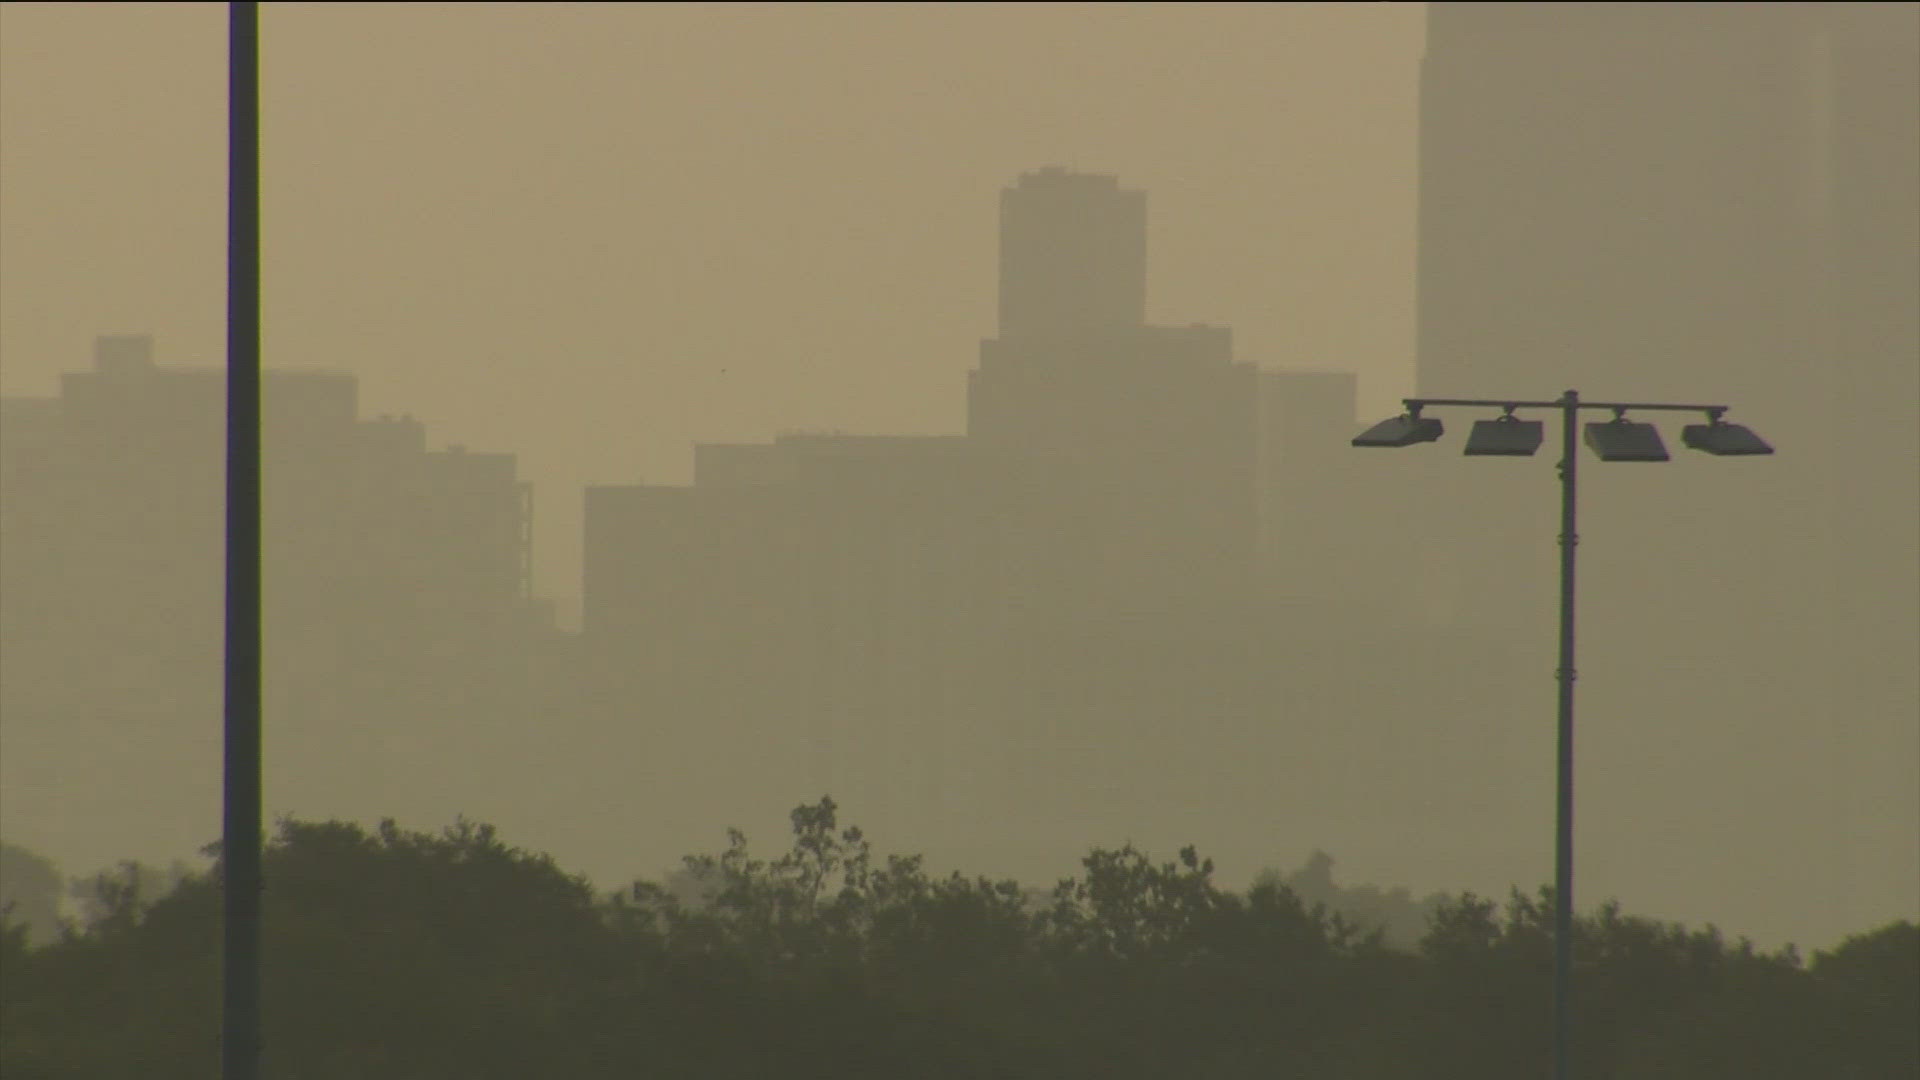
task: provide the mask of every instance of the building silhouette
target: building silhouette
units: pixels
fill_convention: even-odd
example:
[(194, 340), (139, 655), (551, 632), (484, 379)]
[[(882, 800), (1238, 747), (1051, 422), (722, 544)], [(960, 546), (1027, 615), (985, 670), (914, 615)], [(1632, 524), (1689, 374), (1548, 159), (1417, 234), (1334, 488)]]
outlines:
[[(222, 640), (225, 370), (159, 365), (146, 335), (99, 337), (91, 369), (62, 376), (58, 397), (0, 399), (0, 638), (6, 652), (0, 703), (6, 717), (6, 815), (11, 835), (109, 826), (112, 805), (126, 809), (117, 825), (156, 829), (180, 852), (197, 849), (210, 820), (191, 811), (189, 777), (218, 775)], [(536, 650), (545, 616), (529, 592), (530, 488), (517, 480), (513, 455), (427, 449), (423, 424), (409, 417), (359, 418), (355, 379), (335, 372), (268, 371), (263, 378), (265, 693), (281, 798), (311, 805), (332, 784), (342, 793), (385, 770), (381, 752), (404, 732), (468, 705), (488, 710), (527, 700), (527, 655)]]
[[(1582, 647), (1599, 679), (1582, 690), (1598, 718), (1668, 758), (1707, 762), (1715, 745), (1741, 763), (1779, 754), (1742, 755), (1740, 735), (1758, 721), (1787, 732), (1799, 770), (1745, 781), (1783, 793), (1752, 810), (1787, 843), (1804, 835), (1825, 792), (1848, 792), (1860, 836), (1880, 836), (1882, 821), (1912, 818), (1913, 717), (1920, 714), (1920, 656), (1916, 402), (1920, 402), (1920, 9), (1910, 3), (1433, 4), (1422, 76), (1418, 290), (1418, 392), (1426, 396), (1551, 398), (1574, 386), (1590, 399), (1727, 403), (1780, 450), (1751, 469), (1690, 455), (1633, 476), (1597, 468), (1582, 513)], [(1485, 462), (1434, 464), (1421, 513), (1434, 523), (1504, 520), (1512, 529), (1429, 533), (1461, 544), (1430, 575), (1457, 622), (1538, 632), (1549, 616), (1533, 583), (1551, 580), (1552, 506)], [(1728, 777), (1695, 796), (1735, 801), (1733, 768), (1695, 771)], [(1851, 872), (1872, 873), (1864, 846)]]
[[(1920, 10), (1909, 4), (1454, 4), (1434, 7), (1423, 71), (1419, 293), (1419, 392), (1432, 396), (1555, 395), (1570, 385), (1596, 395), (1729, 403), (1790, 450), (1759, 472), (1680, 478), (1646, 512), (1691, 521), (1765, 507), (1734, 521), (1745, 546), (1762, 545), (1771, 589), (1805, 584), (1808, 610), (1840, 602), (1850, 618), (1871, 617), (1875, 631), (1843, 636), (1889, 646), (1842, 681), (1882, 683), (1887, 660), (1913, 655), (1916, 527), (1914, 404), (1920, 393), (1920, 43)], [(1806, 512), (1796, 522), (1768, 512), (1783, 497)], [(1899, 676), (1901, 702), (1914, 705), (1912, 678)], [(1747, 498), (1756, 482), (1781, 496)]]
[[(700, 761), (699, 742), (723, 737), (729, 774), (784, 793), (798, 777), (937, 849), (963, 834), (1000, 837), (982, 856), (1006, 859), (1009, 837), (1104, 822), (1114, 828), (1273, 783), (1261, 755), (1288, 755), (1295, 710), (1317, 709), (1323, 720), (1387, 712), (1353, 655), (1405, 647), (1392, 663), (1405, 670), (1455, 662), (1459, 654), (1401, 612), (1418, 569), (1386, 566), (1379, 537), (1401, 535), (1392, 498), (1354, 499), (1353, 431), (1355, 380), (1352, 374), (1262, 370), (1235, 359), (1226, 327), (1148, 325), (1144, 318), (1146, 200), (1111, 177), (1048, 168), (1026, 174), (1001, 194), (1000, 333), (984, 341), (968, 385), (964, 435), (889, 436), (789, 433), (762, 444), (697, 445), (691, 486), (607, 485), (586, 491), (583, 651), (593, 700), (662, 731), (656, 756)], [(688, 783), (658, 770), (649, 784)]]
[[(1523, 722), (1524, 684), (1454, 674), (1514, 667), (1513, 635), (1466, 626), (1423, 589), (1434, 567), (1408, 544), (1423, 478), (1415, 457), (1354, 454), (1354, 375), (1260, 367), (1236, 357), (1226, 327), (1149, 325), (1144, 318), (1146, 199), (1114, 178), (1047, 169), (1021, 176), (1001, 197), (1001, 317), (967, 380), (967, 429), (947, 434), (781, 433), (762, 443), (696, 445), (691, 485), (604, 485), (586, 489), (582, 633), (555, 634), (527, 582), (531, 502), (510, 455), (429, 449), (419, 421), (359, 418), (352, 377), (272, 371), (266, 377), (266, 699), (269, 803), (306, 815), (384, 813), (444, 818), (449, 808), (560, 837), (586, 819), (631, 821), (636, 844), (707, 835), (717, 821), (778, 820), (797, 800), (825, 793), (940, 862), (1047, 874), (1094, 837), (1205, 837), (1245, 861), (1270, 857), (1273, 830), (1303, 813), (1396, 833), (1370, 786), (1445, 805), (1491, 853), (1513, 845), (1512, 727)], [(59, 835), (62, 821), (128, 822), (183, 788), (206, 793), (205, 813), (143, 823), (157, 852), (192, 849), (213, 820), (219, 713), (223, 374), (154, 364), (146, 338), (102, 338), (94, 370), (67, 377), (59, 399), (5, 399), (5, 638), (7, 714), (7, 808), (50, 851), (85, 848)], [(1344, 778), (1356, 747), (1367, 747), (1367, 785)], [(1464, 794), (1453, 777), (1484, 777)]]
[(1027, 174), (1001, 193), (998, 326), (1000, 338), (1076, 341), (1106, 333), (1126, 334), (1145, 324), (1147, 215), (1144, 192), (1121, 189), (1116, 177), (1074, 172), (1056, 166)]

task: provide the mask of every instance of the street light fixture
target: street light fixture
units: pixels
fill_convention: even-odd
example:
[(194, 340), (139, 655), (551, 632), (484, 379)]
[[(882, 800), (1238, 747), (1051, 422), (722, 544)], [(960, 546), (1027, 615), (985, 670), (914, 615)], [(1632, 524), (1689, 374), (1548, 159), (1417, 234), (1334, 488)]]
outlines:
[(1439, 420), (1420, 417), (1423, 409), (1432, 406), (1496, 407), (1505, 411), (1498, 419), (1476, 421), (1464, 453), (1473, 456), (1531, 456), (1542, 442), (1542, 422), (1517, 420), (1513, 414), (1520, 408), (1552, 408), (1562, 411), (1563, 456), (1558, 464), (1562, 493), (1561, 550), (1556, 799), (1553, 1074), (1555, 1080), (1567, 1080), (1570, 1007), (1572, 880), (1574, 627), (1577, 459), (1575, 433), (1579, 409), (1607, 409), (1615, 413), (1612, 421), (1585, 424), (1585, 441), (1602, 461), (1664, 462), (1670, 459), (1655, 425), (1625, 420), (1628, 410), (1705, 412), (1709, 423), (1685, 427), (1682, 438), (1686, 446), (1719, 456), (1772, 454), (1774, 449), (1746, 427), (1721, 421), (1726, 405), (1584, 402), (1570, 389), (1555, 401), (1440, 399), (1403, 399), (1408, 412), (1371, 428), (1351, 441), (1354, 446), (1399, 447), (1437, 440), (1443, 432)]
[(1520, 420), (1513, 415), (1513, 406), (1508, 406), (1504, 415), (1497, 419), (1476, 421), (1464, 451), (1466, 456), (1531, 456), (1536, 453), (1543, 440), (1543, 422)]
[(1353, 445), (1371, 447), (1400, 447), (1438, 440), (1445, 430), (1438, 419), (1419, 417), (1418, 406), (1410, 406), (1409, 413), (1380, 422), (1352, 440)]
[(1710, 413), (1709, 424), (1687, 425), (1683, 430), (1683, 441), (1688, 447), (1721, 456), (1765, 455), (1773, 453), (1773, 448), (1745, 426), (1722, 422), (1717, 413)]
[(1616, 410), (1615, 420), (1602, 423), (1589, 423), (1585, 425), (1585, 442), (1603, 462), (1664, 462), (1670, 459), (1658, 430), (1653, 424), (1628, 421), (1624, 417), (1624, 410)]

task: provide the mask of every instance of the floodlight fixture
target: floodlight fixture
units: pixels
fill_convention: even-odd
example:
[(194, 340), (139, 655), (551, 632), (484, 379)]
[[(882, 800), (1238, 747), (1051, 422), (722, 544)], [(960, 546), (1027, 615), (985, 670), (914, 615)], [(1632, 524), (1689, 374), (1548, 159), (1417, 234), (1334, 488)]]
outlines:
[(1603, 462), (1664, 462), (1670, 459), (1657, 428), (1652, 424), (1629, 421), (1618, 414), (1613, 421), (1586, 423), (1585, 428), (1585, 442)]
[(1543, 440), (1543, 422), (1517, 419), (1513, 414), (1514, 406), (1505, 406), (1505, 414), (1499, 418), (1475, 422), (1464, 451), (1467, 456), (1530, 456), (1537, 452)]
[(1444, 431), (1442, 423), (1438, 418), (1425, 418), (1411, 412), (1378, 423), (1350, 441), (1352, 445), (1358, 447), (1402, 447), (1439, 440)]
[(1716, 413), (1710, 413), (1708, 424), (1687, 425), (1683, 429), (1683, 441), (1686, 446), (1719, 456), (1739, 456), (1772, 454), (1774, 449), (1746, 426), (1723, 422)]

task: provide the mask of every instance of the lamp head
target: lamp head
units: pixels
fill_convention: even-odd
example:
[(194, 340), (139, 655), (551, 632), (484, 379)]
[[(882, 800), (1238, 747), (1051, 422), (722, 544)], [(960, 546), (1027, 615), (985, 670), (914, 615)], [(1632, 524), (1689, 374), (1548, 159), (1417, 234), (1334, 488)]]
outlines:
[(1425, 418), (1409, 413), (1380, 422), (1351, 440), (1352, 445), (1358, 447), (1402, 447), (1439, 440), (1445, 429), (1438, 418)]
[(1603, 462), (1664, 462), (1670, 459), (1655, 425), (1629, 421), (1620, 415), (1611, 421), (1585, 424), (1585, 442)]
[(1508, 406), (1504, 415), (1496, 419), (1475, 421), (1463, 454), (1470, 456), (1532, 456), (1543, 442), (1543, 422), (1520, 420), (1513, 415), (1513, 406)]
[(1711, 413), (1707, 424), (1686, 425), (1683, 429), (1683, 443), (1688, 447), (1719, 456), (1741, 456), (1773, 454), (1773, 448), (1746, 426), (1723, 422), (1717, 413)]

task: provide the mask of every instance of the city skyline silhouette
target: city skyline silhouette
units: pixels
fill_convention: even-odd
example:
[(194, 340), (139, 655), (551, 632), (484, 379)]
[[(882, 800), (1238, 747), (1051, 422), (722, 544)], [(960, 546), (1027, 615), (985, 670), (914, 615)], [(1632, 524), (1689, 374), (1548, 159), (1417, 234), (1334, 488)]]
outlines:
[[(1912, 548), (1912, 267), (1898, 25), (1862, 4), (1761, 16), (1743, 5), (1663, 31), (1691, 44), (1646, 54), (1645, 26), (1590, 54), (1595, 4), (1513, 31), (1489, 5), (1428, 11), (1417, 263), (1408, 201), (1405, 368), (1371, 335), (1371, 355), (1327, 355), (1325, 325), (1382, 306), (1363, 286), (1337, 308), (1282, 294), (1300, 328), (1245, 339), (1249, 292), (1201, 294), (1177, 272), (1226, 258), (1252, 171), (1210, 196), (1163, 152), (1142, 170), (1083, 141), (1056, 155), (1008, 143), (1000, 172), (957, 171), (914, 202), (861, 208), (824, 197), (780, 232), (714, 232), (712, 247), (554, 230), (476, 293), (472, 252), (433, 244), (410, 271), (433, 323), (466, 305), (502, 308), (541, 370), (619, 370), (616, 378), (505, 392), (499, 361), (454, 326), (379, 336), (405, 303), (356, 315), (343, 268), (335, 304), (268, 314), (268, 812), (492, 820), (605, 882), (653, 871), (737, 823), (763, 833), (797, 800), (829, 791), (863, 823), (939, 862), (1045, 876), (1091, 837), (1202, 844), (1244, 879), (1326, 848), (1363, 879), (1426, 890), (1544, 880), (1550, 852), (1552, 506), (1499, 462), (1436, 462), (1450, 444), (1359, 462), (1346, 440), (1404, 393), (1479, 395), (1525, 389), (1723, 400), (1783, 449), (1762, 468), (1711, 469), (1680, 454), (1654, 478), (1592, 475), (1583, 597), (1583, 889), (1771, 940), (1810, 942), (1913, 909), (1916, 896)], [(24, 317), (7, 304), (7, 819), (7, 836), (79, 873), (121, 857), (183, 858), (212, 835), (213, 784), (171, 802), (215, 758), (205, 675), (217, 619), (217, 384), (198, 330)], [(975, 327), (929, 349), (892, 322), (812, 314), (753, 248), (819, 245), (824, 221), (854, 237), (840, 255), (882, 263), (895, 291), (861, 299)], [(571, 250), (600, 261), (564, 288), (657, 297), (617, 332), (599, 325), (557, 357), (538, 347), (537, 267), (567, 267)], [(840, 339), (858, 359), (777, 361), (730, 329), (765, 311), (814, 350)], [(696, 282), (712, 332), (705, 353), (649, 346)], [(682, 280), (631, 291), (594, 276), (648, 258), (684, 266)], [(323, 360), (300, 337), (323, 318), (357, 326), (358, 344)], [(35, 246), (8, 268), (8, 292), (30, 300), (50, 263)], [(441, 214), (504, 238), (515, 225), (465, 206), (451, 188)], [(1630, 62), (1647, 76), (1634, 99), (1592, 94)], [(769, 17), (839, 41), (850, 24), (819, 14)], [(102, 334), (91, 371), (44, 346)], [(267, 282), (276, 244), (325, 246), (275, 226), (270, 156)], [(287, 178), (282, 205), (325, 221), (304, 181)], [(689, 207), (709, 227), (747, 188)], [(1143, 12), (1104, 24), (1115, 42), (1151, 24)], [(657, 16), (695, 40), (712, 31), (682, 12)], [(16, 196), (8, 220), (26, 231), (38, 205)], [(1585, 142), (1544, 135), (1586, 115)], [(403, 351), (419, 366), (402, 378), (380, 364)], [(13, 25), (55, 31), (32, 5)]]

